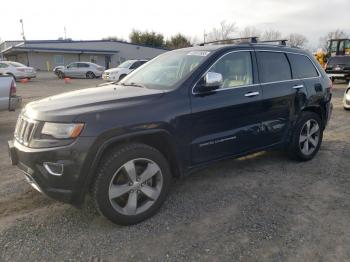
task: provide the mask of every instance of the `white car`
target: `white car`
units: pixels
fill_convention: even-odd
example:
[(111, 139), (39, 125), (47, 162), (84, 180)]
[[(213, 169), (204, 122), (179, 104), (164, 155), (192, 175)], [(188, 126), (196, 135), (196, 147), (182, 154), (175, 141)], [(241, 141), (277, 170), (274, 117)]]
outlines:
[(35, 78), (36, 76), (36, 70), (32, 67), (28, 67), (20, 63), (12, 61), (0, 61), (0, 75), (6, 75), (4, 74), (11, 75), (15, 80), (27, 78), (28, 79)]
[(104, 72), (102, 76), (103, 80), (110, 81), (119, 81), (132, 71), (134, 70), (148, 61), (149, 60), (127, 60), (118, 66), (118, 67), (106, 70)]
[(66, 77), (81, 78), (86, 78), (90, 79), (97, 78), (101, 77), (102, 73), (103, 73), (105, 68), (104, 67), (94, 63), (90, 62), (73, 62), (66, 66), (61, 66), (55, 67), (53, 71), (58, 77), (58, 78), (62, 79)]
[(344, 109), (349, 110), (350, 110), (350, 82), (349, 80), (348, 86), (345, 91), (344, 95), (343, 102)]

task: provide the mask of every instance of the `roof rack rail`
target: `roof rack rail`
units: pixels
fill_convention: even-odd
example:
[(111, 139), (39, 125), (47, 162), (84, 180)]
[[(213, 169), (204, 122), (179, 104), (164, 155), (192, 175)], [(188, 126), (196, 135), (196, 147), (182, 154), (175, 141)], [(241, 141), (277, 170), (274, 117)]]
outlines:
[(259, 41), (259, 43), (272, 43), (277, 42), (281, 45), (285, 46), (288, 44), (285, 42), (289, 41), (286, 39), (280, 39), (276, 40), (267, 40)]
[(236, 41), (241, 40), (241, 42), (244, 42), (244, 40), (249, 40), (246, 42), (253, 43), (257, 43), (258, 41), (258, 37), (254, 36), (253, 37), (249, 37), (235, 38), (230, 39), (220, 40), (213, 41), (200, 43), (199, 46), (203, 46), (209, 44), (221, 43), (228, 42), (232, 42)]

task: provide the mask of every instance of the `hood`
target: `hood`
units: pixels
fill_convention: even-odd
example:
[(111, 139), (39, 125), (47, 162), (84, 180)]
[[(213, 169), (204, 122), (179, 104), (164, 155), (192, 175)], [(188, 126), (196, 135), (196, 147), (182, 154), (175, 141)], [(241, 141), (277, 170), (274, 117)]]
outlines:
[(41, 121), (71, 122), (77, 117), (85, 113), (99, 112), (119, 108), (127, 107), (153, 99), (161, 95), (165, 91), (159, 90), (129, 86), (123, 86), (111, 84), (102, 86), (74, 91), (61, 94), (35, 101), (30, 103), (23, 109), (23, 113), (29, 118)]
[(120, 68), (112, 68), (107, 70), (106, 70), (103, 72), (110, 73), (116, 73), (122, 69)]

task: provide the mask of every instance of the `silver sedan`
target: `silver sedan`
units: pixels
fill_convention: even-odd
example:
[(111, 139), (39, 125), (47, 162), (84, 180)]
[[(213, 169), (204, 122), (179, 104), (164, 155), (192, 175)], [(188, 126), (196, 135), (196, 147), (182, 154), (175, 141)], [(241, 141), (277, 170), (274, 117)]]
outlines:
[(101, 76), (105, 68), (99, 65), (89, 62), (75, 62), (63, 67), (59, 67), (55, 68), (55, 72), (59, 78), (69, 77), (78, 78), (87, 78), (91, 79), (96, 78)]

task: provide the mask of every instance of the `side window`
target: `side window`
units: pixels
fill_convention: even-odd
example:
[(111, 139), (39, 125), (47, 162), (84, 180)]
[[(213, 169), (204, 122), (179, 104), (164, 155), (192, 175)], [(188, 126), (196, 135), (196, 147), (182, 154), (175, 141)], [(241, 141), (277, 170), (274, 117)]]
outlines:
[(221, 58), (210, 68), (209, 72), (214, 72), (222, 74), (223, 78), (223, 84), (221, 88), (229, 88), (253, 84), (252, 64), (251, 53), (242, 51), (243, 52), (236, 52), (230, 53), (226, 55)]
[(291, 54), (287, 54), (288, 57), (291, 64), (292, 69), (293, 77), (294, 78), (298, 79), (303, 78), (317, 77), (318, 73), (315, 67), (312, 63), (309, 58), (303, 55)]
[(0, 68), (7, 68), (9, 66), (7, 64), (1, 63), (0, 64)]
[(77, 68), (77, 66), (78, 68), (77, 63), (73, 63), (69, 65), (66, 67), (72, 69), (73, 68)]
[(280, 81), (289, 80), (291, 79), (291, 71), (289, 63), (285, 54), (280, 52), (256, 51), (257, 56), (260, 80), (263, 83)]
[(88, 68), (89, 66), (89, 64), (83, 63), (79, 63), (78, 66), (80, 68)]
[(141, 65), (139, 61), (134, 62), (132, 65), (131, 65), (129, 69), (135, 69), (139, 67)]

